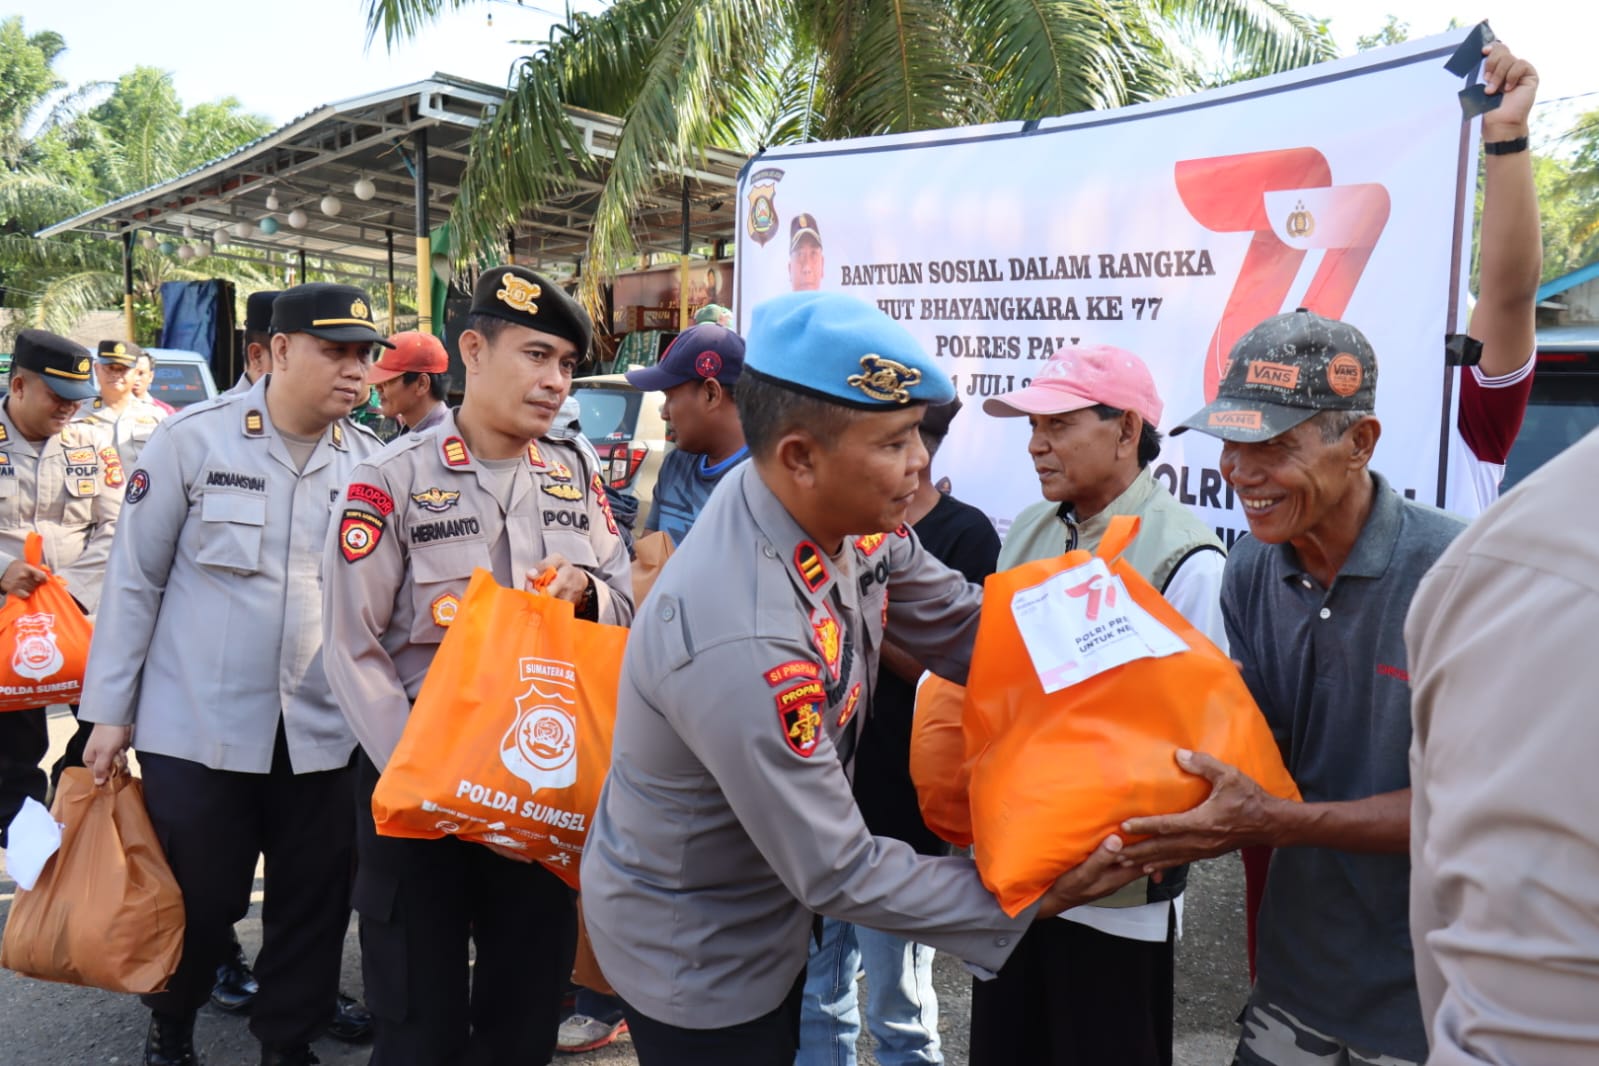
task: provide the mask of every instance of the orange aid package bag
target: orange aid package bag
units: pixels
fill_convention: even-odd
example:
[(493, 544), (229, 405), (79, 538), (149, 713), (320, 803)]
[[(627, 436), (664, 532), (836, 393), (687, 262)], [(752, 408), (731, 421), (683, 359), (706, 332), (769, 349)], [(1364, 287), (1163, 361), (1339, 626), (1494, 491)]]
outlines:
[[(0, 611), (0, 711), (24, 710), (59, 703), (78, 703), (93, 629), (92, 624), (67, 590), (66, 582), (53, 574), (25, 599), (8, 594)], [(25, 562), (43, 569), (43, 541), (38, 533), (28, 533), (25, 544)]]
[(963, 723), (966, 688), (933, 674), (925, 674), (917, 687), (910, 748), (909, 767), (924, 824), (940, 838), (958, 847), (967, 847), (973, 843), (969, 793), (970, 765), (966, 762)]
[(392, 837), (435, 838), (452, 835), (512, 850), (546, 866), (576, 889), (581, 854), (609, 765), (626, 628), (576, 620), (572, 603), (542, 594), (500, 587), (488, 571), (476, 569), (420, 691), (397, 748), (381, 774), (371, 802), (377, 833)]
[(974, 855), (984, 882), (1009, 914), (1017, 914), (1042, 895), (1060, 873), (1080, 863), (1127, 818), (1183, 812), (1205, 801), (1211, 785), (1177, 766), (1175, 749), (1202, 751), (1236, 767), (1273, 795), (1298, 800), (1299, 794), (1266, 722), (1229, 657), (1190, 624), (1131, 566), (1117, 558), (1137, 533), (1136, 517), (1114, 518), (1098, 549), (1028, 563), (988, 577), (963, 714)]

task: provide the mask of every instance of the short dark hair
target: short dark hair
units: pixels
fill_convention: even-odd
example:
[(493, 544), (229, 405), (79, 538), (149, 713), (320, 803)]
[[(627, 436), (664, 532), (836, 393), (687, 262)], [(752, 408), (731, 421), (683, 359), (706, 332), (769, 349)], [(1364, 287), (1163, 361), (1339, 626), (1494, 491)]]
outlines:
[(510, 324), (507, 320), (494, 315), (478, 313), (468, 315), (464, 324), (464, 328), (478, 333), (492, 344), (499, 334)]
[(246, 349), (250, 345), (254, 344), (270, 349), (271, 332), (267, 331), (249, 331), (245, 333), (245, 339)]
[(831, 446), (861, 412), (787, 387), (747, 371), (739, 379), (735, 400), (745, 438), (751, 454), (758, 457), (768, 455), (783, 436), (797, 429), (805, 429), (826, 446)]
[[(1145, 468), (1159, 456), (1163, 436), (1153, 424), (1147, 420), (1143, 420), (1137, 451), (1137, 461), (1140, 469)], [(1090, 409), (1103, 421), (1117, 420), (1125, 413), (1125, 409), (1120, 409), (1098, 403)]]
[(404, 384), (409, 385), (413, 384), (425, 374), (429, 378), (428, 391), (430, 398), (442, 402), (447, 399), (449, 380), (447, 374), (426, 372), (403, 372), (402, 377)]
[(154, 355), (147, 350), (141, 350), (135, 360), (135, 367), (140, 359), (148, 361), (151, 369), (155, 369), (158, 363)]

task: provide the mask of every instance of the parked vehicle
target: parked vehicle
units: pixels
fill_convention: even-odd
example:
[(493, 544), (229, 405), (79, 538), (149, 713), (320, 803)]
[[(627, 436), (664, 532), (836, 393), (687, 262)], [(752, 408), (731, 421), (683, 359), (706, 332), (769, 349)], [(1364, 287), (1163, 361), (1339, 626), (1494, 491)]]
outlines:
[(1537, 365), (1525, 421), (1507, 462), (1503, 488), (1507, 490), (1599, 425), (1599, 323), (1539, 328), (1537, 332)]
[(161, 400), (176, 409), (216, 396), (218, 391), (205, 357), (196, 352), (178, 349), (146, 348), (154, 361), (154, 376), (148, 391), (152, 398)]
[(657, 392), (644, 393), (630, 385), (620, 373), (579, 378), (573, 382), (571, 395), (579, 401), (579, 426), (600, 457), (604, 476), (611, 487), (619, 492), (630, 492), (637, 498), (640, 518), (647, 515), (661, 463), (671, 447), (668, 426), (661, 414), (663, 395)]

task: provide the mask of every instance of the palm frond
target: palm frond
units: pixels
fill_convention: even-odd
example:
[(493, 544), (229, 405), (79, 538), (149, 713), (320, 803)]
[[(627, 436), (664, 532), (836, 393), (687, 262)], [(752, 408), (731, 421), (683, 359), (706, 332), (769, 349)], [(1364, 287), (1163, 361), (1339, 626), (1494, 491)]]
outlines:
[(399, 41), (415, 38), (423, 30), (435, 22), (442, 13), (467, 6), (478, 0), (367, 0), (366, 19), (368, 30), (367, 47), (381, 34), (387, 48), (392, 48)]
[(1184, 21), (1210, 34), (1236, 56), (1253, 75), (1261, 75), (1283, 71), (1336, 57), (1336, 46), (1326, 25), (1299, 12), (1279, 0), (1151, 0), (1152, 9), (1162, 20), (1175, 23)]

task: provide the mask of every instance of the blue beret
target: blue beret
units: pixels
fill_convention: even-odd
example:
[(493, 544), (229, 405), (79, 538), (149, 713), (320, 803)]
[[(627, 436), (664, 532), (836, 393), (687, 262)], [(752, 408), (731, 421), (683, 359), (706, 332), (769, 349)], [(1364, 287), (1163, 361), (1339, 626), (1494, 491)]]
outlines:
[(746, 344), (745, 370), (785, 386), (853, 408), (873, 410), (898, 408), (911, 403), (943, 404), (955, 398), (955, 389), (936, 363), (909, 332), (875, 306), (853, 297), (835, 293), (808, 291), (779, 296), (755, 306)]

